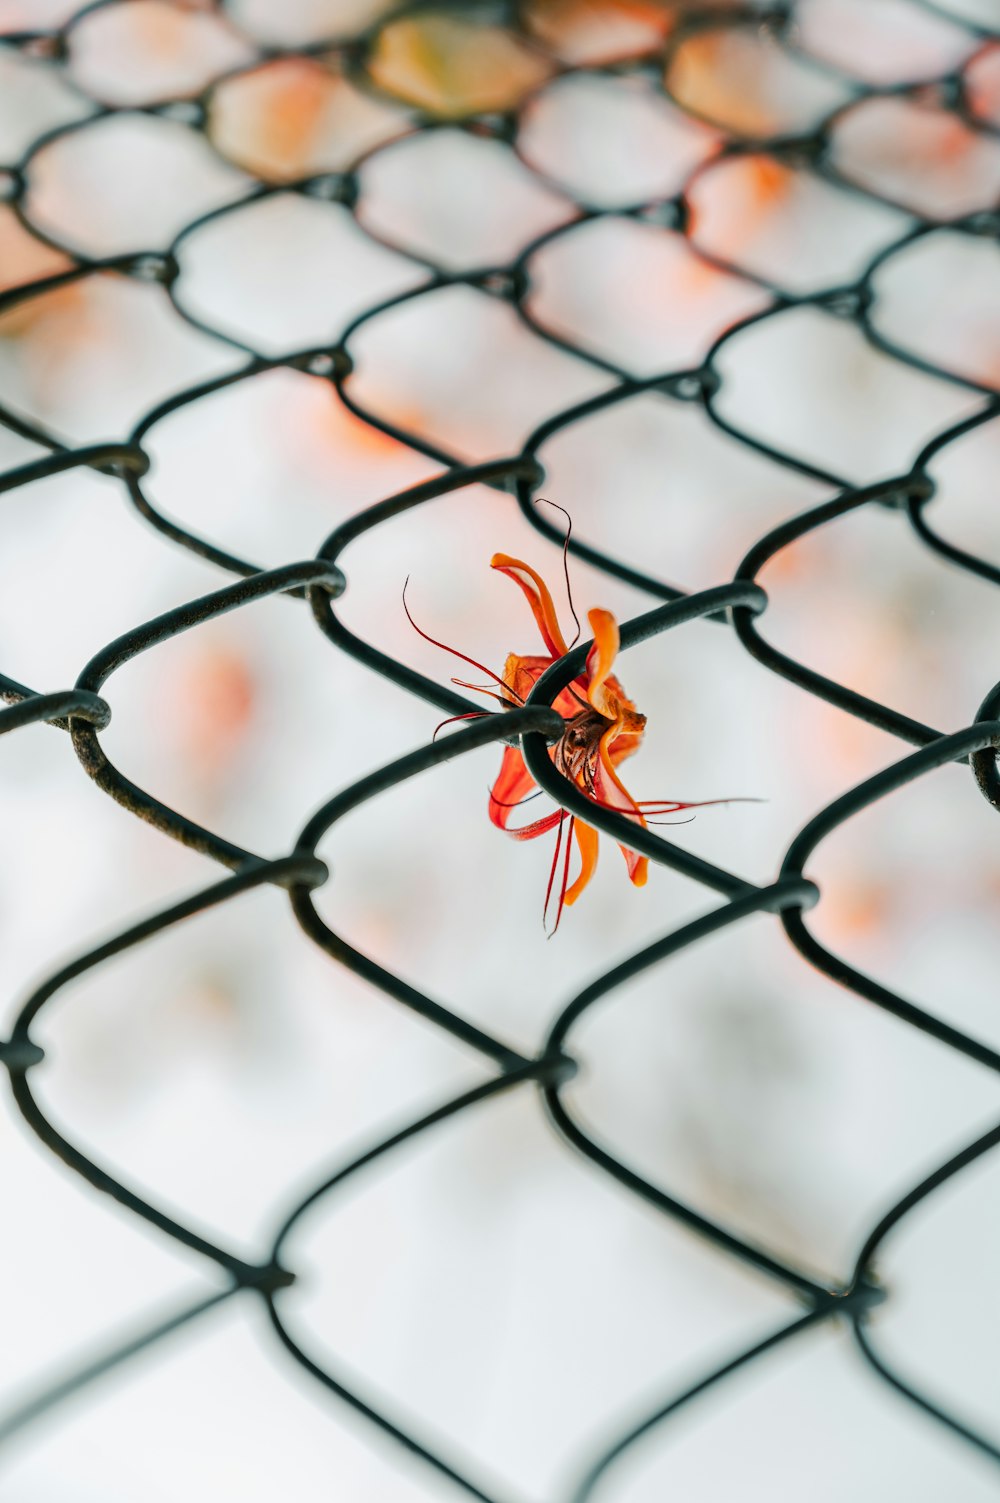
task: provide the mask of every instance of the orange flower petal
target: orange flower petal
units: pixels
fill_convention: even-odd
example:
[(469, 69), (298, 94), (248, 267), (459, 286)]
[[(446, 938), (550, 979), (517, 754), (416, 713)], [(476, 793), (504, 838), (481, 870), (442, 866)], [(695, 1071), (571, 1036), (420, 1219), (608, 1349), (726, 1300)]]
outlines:
[(504, 833), (517, 840), (528, 840), (536, 838), (555, 828), (561, 821), (564, 816), (563, 810), (558, 809), (527, 825), (512, 829), (506, 829)]
[(587, 886), (597, 865), (599, 838), (596, 830), (576, 819), (574, 823), (574, 831), (581, 858), (581, 870), (567, 891), (564, 898), (565, 904), (572, 905)]
[(620, 635), (615, 617), (608, 611), (601, 609), (592, 609), (587, 615), (595, 640), (587, 659), (587, 669), (589, 680), (587, 692), (589, 701), (600, 714), (613, 715), (604, 686), (609, 676), (620, 646)]
[(609, 755), (615, 768), (624, 760), (635, 753), (643, 741), (643, 732), (623, 732), (617, 736), (609, 747)]
[[(509, 653), (503, 671), (503, 682), (512, 693), (513, 702), (524, 703), (540, 677), (557, 659), (548, 656), (534, 655), (524, 656)], [(585, 680), (579, 676), (570, 687), (561, 691), (553, 701), (553, 706), (566, 720), (579, 713), (581, 707), (579, 696), (586, 688)], [(641, 740), (641, 736), (631, 739)]]
[[(594, 786), (599, 798), (645, 829), (645, 820), (642, 813), (618, 777), (613, 765), (610, 748), (618, 732), (619, 726), (617, 722), (601, 737), (598, 760), (595, 766)], [(623, 845), (619, 845), (628, 866), (630, 878), (635, 886), (645, 885), (648, 872), (648, 859)]]
[(534, 780), (526, 767), (520, 749), (509, 746), (504, 749), (500, 772), (490, 792), (489, 817), (498, 828), (505, 829), (513, 811), (513, 806), (519, 803), (535, 786)]
[(554, 604), (549, 590), (537, 572), (524, 563), (505, 554), (495, 553), (491, 560), (491, 566), (514, 580), (522, 590), (528, 600), (545, 644), (553, 657), (563, 656), (568, 650), (559, 625)]
[(507, 656), (502, 675), (504, 683), (511, 691), (515, 702), (524, 703), (541, 674), (551, 665), (553, 660), (550, 656), (534, 655), (520, 655), (511, 653)]

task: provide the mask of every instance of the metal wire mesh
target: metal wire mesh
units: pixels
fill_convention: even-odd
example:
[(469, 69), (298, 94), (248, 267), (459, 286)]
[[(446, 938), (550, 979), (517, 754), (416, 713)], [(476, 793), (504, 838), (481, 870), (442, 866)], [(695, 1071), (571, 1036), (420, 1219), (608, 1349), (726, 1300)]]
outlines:
[[(291, 52), (254, 46), (254, 60), (213, 79), (203, 91), (128, 108), (177, 121), (218, 148), (212, 124), (221, 85), (285, 56), (309, 57), (379, 100), (394, 94), (380, 62), (395, 27), (448, 21), (470, 48), (514, 45), (530, 74), (638, 76), (690, 114), (683, 84), (685, 49), (722, 38), (766, 49), (785, 64), (846, 85), (847, 98), (806, 129), (755, 133), (723, 118), (719, 148), (670, 195), (608, 210), (578, 200), (573, 216), (498, 264), (456, 273), (396, 245), (428, 274), (415, 289), (367, 308), (334, 340), (271, 358), (187, 309), (178, 251), (193, 230), (281, 191), (339, 205), (358, 217), (364, 165), (396, 142), (377, 144), (344, 170), (255, 185), (249, 194), (186, 225), (170, 245), (94, 259), (65, 244), (32, 216), (32, 174), (40, 151), (127, 108), (97, 100), (98, 110), (42, 136), (3, 172), (6, 201), (35, 239), (71, 256), (72, 266), (0, 293), (0, 314), (100, 272), (155, 283), (178, 317), (246, 354), (237, 372), (181, 392), (161, 403), (117, 442), (72, 449), (29, 417), (0, 408), (0, 422), (48, 454), (0, 475), (0, 491), (23, 489), (58, 472), (87, 467), (107, 477), (169, 545), (191, 550), (238, 579), (136, 627), (92, 657), (72, 688), (40, 691), (3, 676), (0, 732), (44, 720), (66, 733), (87, 776), (132, 813), (229, 870), (229, 875), (90, 950), (52, 975), (24, 1003), (0, 1052), (17, 1106), (40, 1140), (72, 1170), (163, 1234), (211, 1260), (229, 1276), (228, 1286), (4, 1417), (4, 1439), (120, 1363), (238, 1294), (264, 1303), (278, 1342), (328, 1393), (467, 1494), (497, 1503), (473, 1464), (457, 1461), (306, 1354), (283, 1310), (283, 1295), (296, 1274), (282, 1262), (288, 1235), (305, 1210), (406, 1141), (507, 1091), (533, 1091), (565, 1145), (647, 1204), (778, 1283), (800, 1301), (803, 1313), (641, 1417), (586, 1469), (571, 1496), (582, 1503), (634, 1442), (653, 1431), (668, 1445), (671, 1417), (739, 1369), (823, 1322), (846, 1320), (856, 1336), (858, 1357), (909, 1403), (996, 1462), (1000, 1440), (980, 1431), (892, 1369), (881, 1353), (867, 1316), (886, 1297), (874, 1271), (884, 1240), (915, 1206), (1000, 1143), (1000, 1124), (939, 1165), (872, 1226), (846, 1284), (832, 1288), (649, 1182), (591, 1138), (567, 1105), (562, 1089), (576, 1071), (567, 1036), (584, 1011), (631, 977), (764, 912), (808, 962), (858, 996), (987, 1069), (1000, 1070), (1000, 1053), (860, 972), (813, 937), (806, 914), (823, 896), (806, 873), (816, 845), (875, 801), (951, 761), (967, 763), (986, 801), (1000, 808), (1000, 687), (990, 692), (973, 724), (943, 733), (834, 681), (772, 646), (760, 628), (769, 602), (756, 577), (781, 550), (862, 507), (887, 507), (938, 559), (1000, 585), (1000, 567), (950, 542), (934, 525), (932, 461), (948, 446), (1000, 414), (995, 388), (889, 341), (874, 319), (877, 274), (898, 253), (940, 230), (996, 242), (1000, 226), (992, 189), (979, 184), (976, 205), (946, 218), (853, 177), (838, 153), (843, 124), (872, 99), (894, 100), (979, 139), (1000, 137), (972, 82), (1000, 32), (923, 0), (909, 0), (888, 19), (933, 15), (962, 30), (967, 46), (951, 72), (900, 83), (863, 83), (809, 50), (796, 4), (617, 7), (609, 0), (607, 14), (639, 17), (648, 34), (633, 53), (606, 61), (565, 61), (538, 23), (546, 7), (411, 5), (383, 16), (368, 29)], [(541, 678), (525, 706), (486, 718), (377, 770), (329, 800), (278, 859), (264, 859), (196, 823), (129, 780), (109, 761), (99, 739), (113, 708), (105, 687), (115, 670), (153, 646), (269, 594), (283, 593), (306, 605), (329, 643), (453, 717), (477, 707), (352, 634), (337, 616), (338, 597), (365, 584), (342, 571), (337, 560), (349, 542), (436, 498), (478, 482), (512, 494), (529, 524), (558, 549), (561, 531), (533, 504), (544, 481), (537, 453), (553, 433), (643, 394), (696, 405), (727, 439), (837, 492), (759, 539), (731, 579), (692, 595), (574, 536), (573, 553), (652, 596), (657, 605), (622, 626), (622, 650), (707, 616), (773, 674), (915, 747), (888, 769), (845, 792), (794, 835), (776, 881), (760, 887), (595, 804), (557, 772), (546, 749), (563, 728), (552, 702), (581, 669), (589, 643), (578, 646)], [(493, 1077), (371, 1147), (303, 1199), (256, 1262), (248, 1262), (172, 1218), (93, 1162), (47, 1120), (32, 1091), (32, 1070), (44, 1057), (31, 1032), (40, 1012), (69, 981), (202, 910), (229, 903), (263, 883), (284, 888), (304, 937), (387, 995), (485, 1057)], [(519, 740), (533, 778), (559, 805), (724, 900), (594, 981), (565, 1007), (536, 1056), (527, 1057), (372, 961), (329, 928), (311, 897), (329, 875), (316, 846), (341, 817), (399, 782), (477, 747)], [(147, 492), (145, 438), (165, 416), (222, 388), (280, 367), (303, 371), (330, 385), (354, 416), (441, 465), (440, 473), (351, 517), (301, 563), (262, 569), (164, 515)], [(368, 321), (389, 307), (458, 284), (505, 303), (537, 339), (571, 352), (612, 378), (601, 395), (562, 411), (528, 435), (517, 452), (473, 466), (365, 407), (352, 392), (352, 340)], [(811, 307), (850, 325), (881, 353), (982, 397), (973, 415), (928, 438), (909, 470), (860, 485), (789, 455), (728, 421), (720, 407), (721, 353), (736, 333), (795, 307)], [(765, 294), (765, 308), (730, 325), (697, 365), (641, 378), (541, 324), (531, 306), (533, 262), (544, 247), (609, 214), (639, 222), (677, 239), (703, 264), (733, 273)], [(859, 198), (906, 210), (906, 232), (873, 255), (856, 281), (797, 295), (700, 243), (691, 197), (706, 166), (754, 159), (806, 175)], [(545, 175), (520, 150), (521, 119), (539, 83), (530, 81), (472, 108), (402, 95), (413, 111), (402, 138), (450, 124), (500, 144), (542, 179)], [(128, 8), (121, 0), (99, 0), (55, 28), (8, 32), (2, 42), (52, 69), (62, 69), (87, 18)]]

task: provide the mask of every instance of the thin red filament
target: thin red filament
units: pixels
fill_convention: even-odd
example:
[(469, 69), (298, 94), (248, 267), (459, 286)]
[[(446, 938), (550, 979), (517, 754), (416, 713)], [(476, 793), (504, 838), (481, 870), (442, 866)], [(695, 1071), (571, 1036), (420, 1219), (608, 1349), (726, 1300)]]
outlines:
[(437, 736), (441, 729), (450, 724), (460, 721), (465, 721), (480, 718), (484, 718), (491, 712), (483, 711), (473, 711), (447, 718), (438, 724), (435, 729), (432, 736), (432, 743), (436, 740)]
[(550, 900), (555, 878), (563, 836), (563, 823), (566, 816), (566, 812), (561, 810), (557, 828), (557, 840), (546, 891), (543, 909), (543, 926), (546, 920)]
[(517, 801), (511, 802), (502, 801), (495, 797), (491, 789), (489, 795), (491, 803), (497, 807), (506, 808), (514, 808), (519, 807), (542, 796), (545, 790), (539, 789), (534, 792)]
[[(487, 687), (474, 684), (452, 677), (451, 682), (457, 686), (469, 689), (487, 695), (506, 708), (513, 702), (496, 693)], [(509, 692), (518, 703), (523, 704), (523, 699), (513, 690), (509, 688)]]
[(570, 858), (575, 819), (571, 815), (566, 836), (566, 845), (561, 888), (555, 922), (549, 938), (553, 937), (557, 931), (564, 907), (568, 884)]
[(404, 611), (411, 625), (420, 636), (432, 644), (476, 668), (480, 672), (484, 674), (503, 689), (513, 694), (503, 679), (487, 667), (456, 649), (432, 637), (420, 628), (412, 617), (406, 602), (406, 592), (409, 582), (408, 575), (402, 591), (402, 600)]
[(572, 520), (568, 511), (560, 505), (545, 498), (538, 497), (535, 504), (549, 506), (563, 514), (567, 522), (567, 528), (563, 544), (563, 568), (569, 609), (576, 627), (576, 633), (568, 648), (574, 647), (581, 636), (582, 627), (573, 602), (568, 563), (568, 553), (570, 540), (572, 533)]

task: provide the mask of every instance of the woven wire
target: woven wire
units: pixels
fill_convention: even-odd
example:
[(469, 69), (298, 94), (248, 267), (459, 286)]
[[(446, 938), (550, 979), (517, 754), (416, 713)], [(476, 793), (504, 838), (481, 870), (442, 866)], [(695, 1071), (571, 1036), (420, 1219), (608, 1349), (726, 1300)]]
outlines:
[[(296, 1273), (282, 1262), (288, 1235), (305, 1210), (402, 1144), (506, 1091), (534, 1091), (564, 1144), (648, 1205), (779, 1284), (801, 1302), (801, 1314), (642, 1416), (582, 1471), (571, 1498), (582, 1503), (634, 1442), (653, 1431), (667, 1444), (670, 1418), (741, 1368), (825, 1322), (845, 1319), (854, 1333), (858, 1357), (912, 1406), (994, 1461), (1000, 1461), (1000, 1437), (985, 1434), (894, 1370), (881, 1353), (867, 1316), (885, 1297), (874, 1270), (883, 1242), (913, 1208), (1000, 1143), (1000, 1124), (947, 1159), (889, 1209), (867, 1235), (846, 1284), (829, 1288), (767, 1247), (750, 1242), (648, 1181), (591, 1138), (563, 1097), (575, 1069), (567, 1035), (586, 1009), (631, 977), (757, 914), (767, 913), (806, 961), (871, 1004), (992, 1071), (1000, 1070), (1000, 1053), (865, 975), (813, 937), (806, 914), (823, 897), (806, 872), (814, 849), (835, 829), (886, 795), (952, 761), (967, 763), (988, 803), (1000, 808), (1000, 686), (988, 695), (973, 724), (944, 733), (824, 676), (770, 644), (760, 627), (769, 602), (756, 577), (782, 549), (861, 507), (888, 506), (937, 559), (1000, 585), (1000, 567), (949, 542), (933, 525), (931, 462), (948, 446), (1000, 413), (995, 389), (891, 344), (872, 322), (876, 273), (898, 253), (937, 230), (996, 240), (1000, 219), (991, 198), (955, 219), (936, 218), (851, 179), (834, 156), (837, 128), (860, 104), (883, 95), (944, 111), (979, 137), (1000, 137), (1000, 130), (974, 112), (967, 75), (1000, 33), (922, 0), (909, 0), (911, 12), (945, 17), (967, 32), (969, 51), (959, 67), (942, 77), (878, 86), (849, 78), (802, 47), (795, 5), (663, 7), (665, 39), (624, 62), (570, 64), (547, 55), (528, 11), (515, 4), (451, 7), (465, 25), (502, 25), (554, 74), (638, 74), (683, 110), (670, 85), (672, 58), (697, 33), (751, 32), (806, 67), (848, 82), (850, 98), (804, 134), (754, 139), (729, 131), (711, 162), (762, 155), (864, 199), (905, 209), (910, 223), (902, 236), (878, 252), (855, 281), (795, 297), (742, 266), (711, 256), (691, 230), (690, 193), (702, 167), (671, 197), (610, 210), (578, 202), (571, 220), (524, 246), (513, 260), (463, 273), (450, 272), (396, 245), (429, 274), (414, 290), (370, 307), (331, 342), (272, 359), (185, 310), (178, 247), (198, 226), (281, 191), (358, 209), (363, 165), (395, 142), (376, 146), (347, 170), (254, 188), (246, 197), (187, 224), (171, 245), (95, 260), (70, 249), (32, 219), (28, 198), (35, 158), (42, 148), (117, 112), (111, 106), (46, 134), (4, 172), (8, 201), (30, 234), (72, 257), (71, 268), (0, 293), (0, 313), (94, 274), (112, 272), (158, 284), (178, 318), (246, 353), (240, 369), (164, 400), (117, 442), (72, 449), (25, 416), (0, 408), (0, 422), (49, 453), (0, 475), (0, 491), (16, 490), (62, 471), (88, 467), (108, 477), (168, 544), (190, 550), (236, 576), (236, 581), (140, 625), (96, 653), (70, 689), (39, 691), (0, 675), (2, 733), (42, 720), (66, 732), (86, 775), (132, 813), (229, 870), (225, 877), (85, 953), (49, 977), (24, 1004), (0, 1052), (18, 1109), (42, 1142), (77, 1174), (158, 1231), (213, 1261), (230, 1283), (0, 1419), (3, 1440), (125, 1360), (237, 1295), (263, 1302), (278, 1342), (329, 1394), (474, 1498), (500, 1503), (491, 1485), (307, 1354), (287, 1320), (282, 1297)], [(306, 605), (329, 643), (453, 717), (478, 707), (351, 634), (337, 615), (337, 599), (356, 585), (337, 563), (347, 544), (407, 511), (475, 483), (511, 493), (527, 521), (557, 549), (563, 542), (558, 526), (534, 504), (544, 480), (537, 452), (553, 434), (592, 414), (646, 393), (697, 406), (730, 441), (837, 490), (833, 498), (792, 517), (755, 543), (731, 579), (691, 595), (574, 536), (572, 552), (654, 597), (655, 607), (622, 625), (622, 650), (708, 617), (772, 673), (912, 746), (894, 765), (845, 792), (794, 835), (776, 881), (760, 887), (593, 803), (558, 773), (546, 750), (563, 728), (552, 701), (582, 668), (589, 643), (579, 645), (542, 676), (524, 708), (490, 716), (388, 764), (329, 800), (278, 859), (263, 859), (193, 822), (129, 780), (108, 760), (99, 738), (113, 707), (104, 689), (115, 670), (148, 648), (267, 595), (283, 593)], [(191, 915), (237, 899), (262, 883), (284, 888), (303, 934), (331, 958), (484, 1057), (494, 1069), (488, 1082), (453, 1098), (344, 1165), (298, 1205), (254, 1263), (186, 1227), (103, 1170), (50, 1124), (32, 1093), (31, 1076), (44, 1054), (31, 1035), (37, 1016), (68, 982)], [(607, 972), (565, 1006), (537, 1055), (528, 1058), (363, 955), (330, 929), (313, 904), (313, 892), (329, 877), (316, 845), (342, 816), (401, 781), (490, 742), (519, 743), (532, 776), (560, 806), (724, 900)], [(322, 543), (313, 559), (264, 570), (161, 515), (146, 489), (145, 435), (165, 416), (224, 387), (280, 366), (306, 372), (331, 386), (354, 416), (442, 465), (439, 474), (350, 517)], [(504, 302), (537, 337), (602, 370), (613, 382), (602, 394), (561, 412), (527, 435), (518, 452), (472, 466), (363, 406), (352, 392), (352, 339), (367, 322), (389, 307), (458, 284)], [(734, 334), (800, 305), (848, 322), (879, 352), (982, 397), (975, 414), (930, 437), (908, 470), (861, 485), (790, 456), (727, 421), (719, 410), (720, 355)], [(725, 330), (698, 365), (641, 379), (538, 323), (530, 307), (533, 257), (547, 244), (606, 214), (629, 218), (685, 238), (692, 255), (763, 289), (768, 306)], [(314, 55), (381, 99), (369, 62), (385, 30), (401, 15), (420, 18), (424, 8), (410, 4), (357, 34), (266, 57)], [(123, 0), (99, 0), (56, 29), (7, 33), (4, 45), (61, 70), (82, 19)], [(516, 152), (527, 93), (515, 107), (447, 121)], [(208, 138), (217, 79), (200, 95), (137, 108), (178, 121)], [(439, 117), (418, 107), (402, 138), (435, 128)], [(261, 47), (255, 60), (226, 79), (260, 68)]]

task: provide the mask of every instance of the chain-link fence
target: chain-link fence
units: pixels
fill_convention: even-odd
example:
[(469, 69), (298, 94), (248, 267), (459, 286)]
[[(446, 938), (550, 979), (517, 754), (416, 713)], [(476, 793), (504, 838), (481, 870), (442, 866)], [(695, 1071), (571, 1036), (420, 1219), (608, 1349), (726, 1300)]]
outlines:
[[(832, 1289), (761, 1242), (748, 1240), (644, 1178), (598, 1142), (575, 1116), (563, 1090), (576, 1071), (570, 1032), (583, 1013), (630, 978), (763, 913), (809, 963), (871, 1004), (989, 1070), (1000, 1069), (1000, 1053), (858, 970), (814, 937), (808, 914), (824, 897), (808, 873), (818, 843), (876, 801), (951, 761), (967, 764), (987, 803), (1000, 807), (1000, 690), (990, 689), (973, 723), (948, 730), (927, 725), (818, 672), (770, 643), (759, 573), (787, 547), (861, 508), (887, 508), (939, 561), (1000, 585), (1000, 566), (944, 536), (934, 517), (935, 459), (1000, 412), (995, 384), (887, 335), (879, 319), (879, 276), (894, 259), (941, 232), (996, 247), (1000, 223), (989, 167), (966, 157), (1000, 137), (1000, 99), (991, 96), (1000, 36), (985, 7), (961, 11), (921, 0), (875, 5), (712, 5), (539, 0), (539, 4), (412, 5), (300, 48), (262, 44), (236, 4), (177, 9), (177, 25), (214, 24), (237, 60), (216, 67), (206, 42), (196, 83), (165, 73), (162, 95), (132, 99), (128, 79), (102, 95), (98, 64), (105, 28), (128, 25), (147, 5), (104, 1), (35, 26), (29, 4), (1, 38), (10, 54), (64, 75), (86, 106), (3, 168), (4, 201), (38, 251), (60, 264), (7, 277), (0, 314), (22, 313), (54, 291), (108, 274), (156, 285), (175, 316), (244, 356), (234, 372), (169, 396), (117, 441), (73, 448), (29, 414), (0, 409), (2, 424), (44, 453), (0, 476), (0, 490), (25, 492), (46, 477), (87, 466), (118, 488), (167, 547), (191, 550), (237, 580), (142, 623), (90, 658), (72, 688), (31, 687), (4, 675), (0, 731), (44, 720), (66, 734), (86, 775), (135, 816), (229, 870), (224, 878), (125, 930), (52, 974), (21, 1007), (0, 1052), (19, 1111), (44, 1145), (93, 1187), (224, 1271), (228, 1285), (6, 1415), (0, 1431), (7, 1438), (135, 1354), (236, 1296), (262, 1301), (279, 1342), (337, 1405), (350, 1405), (371, 1427), (476, 1499), (498, 1498), (483, 1476), (307, 1354), (282, 1303), (297, 1270), (283, 1261), (289, 1235), (305, 1211), (411, 1139), (506, 1092), (532, 1092), (564, 1145), (646, 1204), (782, 1286), (801, 1303), (801, 1314), (643, 1414), (582, 1472), (572, 1498), (591, 1498), (640, 1436), (669, 1447), (672, 1417), (735, 1372), (824, 1322), (847, 1321), (856, 1339), (857, 1357), (928, 1419), (996, 1461), (1000, 1444), (885, 1360), (868, 1314), (888, 1297), (876, 1277), (882, 1244), (914, 1207), (1000, 1143), (1000, 1125), (948, 1157), (871, 1226), (847, 1283)], [(574, 648), (542, 675), (523, 706), (486, 716), (380, 768), (330, 799), (276, 859), (265, 859), (198, 824), (118, 771), (100, 744), (115, 701), (107, 686), (115, 671), (152, 647), (267, 595), (286, 594), (332, 645), (452, 718), (482, 708), (354, 635), (337, 615), (340, 597), (366, 588), (339, 560), (348, 543), (439, 497), (479, 483), (509, 494), (558, 559), (561, 526), (535, 503), (545, 484), (539, 450), (586, 418), (649, 395), (669, 404), (694, 404), (728, 441), (835, 493), (757, 540), (732, 578), (693, 594), (573, 534), (570, 554), (648, 594), (657, 604), (621, 626), (622, 651), (707, 617), (769, 671), (901, 741), (901, 759), (838, 797), (790, 838), (778, 878), (761, 887), (601, 805), (557, 771), (548, 752), (564, 726), (552, 703), (583, 669), (589, 642)], [(303, 936), (397, 1003), (477, 1052), (491, 1065), (491, 1078), (382, 1140), (311, 1190), (254, 1262), (206, 1239), (106, 1172), (47, 1120), (31, 1084), (43, 1054), (32, 1033), (38, 1016), (67, 983), (198, 912), (231, 903), (262, 883), (285, 888)], [(317, 911), (312, 894), (330, 875), (316, 847), (340, 818), (404, 780), (489, 743), (520, 744), (530, 774), (559, 807), (722, 900), (596, 979), (564, 1007), (537, 1054), (527, 1056), (353, 948)], [(568, 217), (510, 254), (458, 271), (382, 235), (364, 220), (366, 171), (402, 143), (447, 124), (510, 154), (545, 187), (553, 181), (522, 141), (525, 116), (554, 79), (630, 79), (712, 133), (701, 156), (669, 191), (606, 207), (556, 183), (574, 201)], [(354, 418), (436, 463), (440, 472), (349, 517), (304, 561), (264, 568), (164, 514), (148, 482), (147, 438), (164, 418), (221, 390), (284, 366), (330, 386)], [(606, 386), (530, 431), (515, 453), (467, 464), (419, 431), (383, 417), (354, 392), (352, 346), (367, 323), (386, 310), (458, 285), (506, 306), (534, 338), (600, 370)], [(734, 336), (799, 307), (848, 325), (885, 357), (953, 384), (976, 402), (970, 416), (930, 434), (906, 470), (857, 483), (782, 450), (725, 415), (724, 353)], [(280, 191), (351, 213), (362, 233), (408, 257), (421, 274), (414, 288), (371, 304), (337, 336), (275, 357), (189, 308), (182, 265), (186, 240), (210, 222), (231, 221)], [(541, 319), (532, 298), (537, 258), (606, 218), (632, 221), (751, 291), (759, 305), (727, 326), (696, 361), (641, 377)], [(191, 219), (170, 242), (119, 255), (89, 255), (36, 207), (43, 154), (119, 117), (168, 119), (256, 176), (248, 191)], [(725, 247), (706, 231), (697, 200), (703, 179), (722, 168), (752, 168), (764, 190), (795, 181), (901, 212), (903, 230), (869, 256), (859, 275), (798, 293), (741, 255), (750, 218)], [(356, 108), (372, 102), (401, 111), (388, 130), (338, 170), (261, 168), (231, 103), (242, 84), (266, 83), (291, 62), (308, 72), (290, 77), (291, 97), (348, 90)], [(927, 31), (948, 68), (928, 72), (910, 45)], [(861, 167), (853, 133), (867, 110), (877, 149)], [(897, 51), (900, 77), (865, 62)]]

